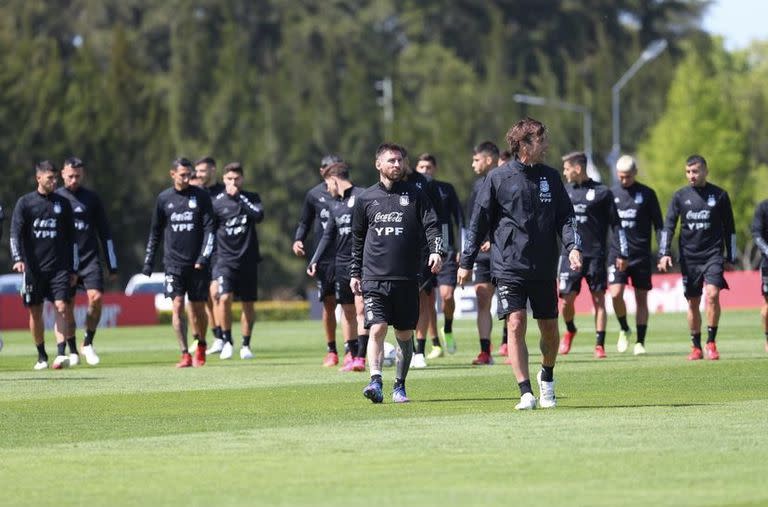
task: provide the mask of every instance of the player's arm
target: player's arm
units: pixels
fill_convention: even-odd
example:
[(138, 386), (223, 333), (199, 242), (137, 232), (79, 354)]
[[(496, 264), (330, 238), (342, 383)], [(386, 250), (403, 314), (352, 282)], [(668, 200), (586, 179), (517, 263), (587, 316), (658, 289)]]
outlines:
[(724, 241), (726, 249), (726, 253), (725, 262), (732, 264), (736, 264), (736, 258), (737, 250), (736, 241), (735, 222), (731, 203), (728, 192), (723, 192), (722, 198), (720, 200), (721, 214), (723, 226)]
[(250, 217), (253, 218), (255, 223), (259, 223), (263, 221), (264, 215), (263, 206), (258, 194), (252, 193), (240, 192), (239, 196), (242, 210)]
[(352, 239), (352, 255), (349, 268), (350, 276), (350, 286), (354, 294), (361, 295), (361, 283), (363, 254), (364, 246), (368, 228), (368, 222), (366, 212), (365, 203), (360, 200), (358, 200), (353, 209), (351, 229)]
[(609, 189), (608, 193), (607, 202), (609, 222), (614, 232), (617, 235), (619, 247), (618, 259), (624, 261), (628, 260), (629, 254), (629, 246), (626, 231), (622, 226), (622, 222), (616, 207), (613, 193)]
[(756, 209), (750, 228), (753, 240), (761, 252), (764, 257), (768, 258), (768, 238), (763, 236), (763, 232), (766, 228), (766, 223), (768, 211), (768, 200), (761, 203)]
[(444, 249), (444, 241), (443, 232), (438, 220), (437, 214), (429, 198), (421, 192), (416, 192), (419, 209), (420, 220), (427, 240), (427, 246), (430, 253), (428, 263), (431, 268), (432, 273), (437, 274), (442, 266), (442, 258), (445, 254)]
[(486, 177), (480, 190), (475, 196), (468, 226), (465, 230), (463, 251), (460, 257), (460, 264), (457, 276), (457, 283), (462, 286), (471, 279), (471, 274), (475, 260), (480, 250), (480, 244), (487, 235), (490, 227), (491, 220), (495, 215), (495, 189), (492, 184), (492, 178)]
[(95, 195), (95, 211), (94, 216), (96, 217), (98, 234), (107, 263), (108, 269), (111, 274), (117, 273), (118, 268), (118, 264), (109, 222), (106, 215), (101, 199)]
[(568, 253), (568, 257), (571, 269), (575, 271), (580, 271), (582, 264), (581, 250), (582, 250), (581, 238), (578, 232), (573, 205), (568, 195), (564, 185), (560, 179), (556, 179), (554, 185), (552, 185), (555, 202), (556, 230), (560, 236), (561, 242), (564, 248)]
[(307, 272), (310, 276), (314, 276), (315, 272), (314, 267), (322, 256), (328, 246), (334, 243), (337, 233), (337, 228), (334, 216), (332, 213), (328, 220), (326, 228), (323, 230), (323, 234), (315, 249), (314, 253), (308, 264)]
[(24, 211), (24, 202), (23, 197), (17, 201), (12, 214), (10, 230), (10, 245), (11, 257), (14, 264), (13, 267), (14, 271), (21, 272), (25, 272), (25, 266), (23, 246), (22, 235), (26, 227), (26, 219)]
[(664, 273), (672, 264), (671, 251), (671, 245), (678, 218), (680, 214), (679, 199), (678, 194), (675, 194), (670, 202), (659, 242), (659, 258), (658, 269)]
[(648, 203), (648, 208), (650, 215), (650, 220), (656, 234), (657, 244), (661, 244), (661, 236), (664, 225), (661, 209), (656, 192), (651, 189), (650, 192), (650, 199)]
[(151, 274), (154, 260), (162, 232), (165, 227), (165, 216), (162, 208), (163, 204), (163, 200), (158, 196), (151, 221), (150, 230), (145, 253), (144, 266), (141, 272), (148, 276)]
[(304, 243), (316, 217), (315, 208), (311, 202), (311, 192), (306, 193), (300, 217), (294, 237), (294, 242), (292, 248), (295, 255), (300, 256), (305, 256)]
[(200, 253), (195, 265), (196, 269), (200, 269), (204, 266), (209, 264), (215, 244), (215, 222), (213, 212), (212, 202), (207, 192), (201, 192), (202, 197), (199, 201), (201, 208), (201, 217), (203, 233), (203, 241)]

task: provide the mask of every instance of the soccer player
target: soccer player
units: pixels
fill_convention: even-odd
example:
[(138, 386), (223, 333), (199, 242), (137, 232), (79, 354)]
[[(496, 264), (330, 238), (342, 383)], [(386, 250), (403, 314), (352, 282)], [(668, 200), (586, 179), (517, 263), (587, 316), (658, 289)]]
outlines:
[(335, 268), (335, 299), (342, 309), (342, 330), (345, 340), (345, 347), (350, 353), (350, 360), (345, 360), (340, 371), (365, 371), (368, 333), (364, 326), (362, 298), (353, 294), (350, 285), (349, 266), (351, 261), (352, 247), (351, 228), (353, 209), (360, 195), (365, 189), (353, 185), (349, 178), (348, 166), (343, 161), (328, 166), (325, 179), (329, 193), (333, 198), (329, 205), (330, 214), (328, 224), (308, 266), (307, 273), (311, 276), (316, 276), (317, 262), (323, 255), (326, 248), (330, 247), (336, 251)]
[[(37, 185), (36, 190), (19, 198), (14, 209), (11, 223), (10, 242), (13, 270), (23, 274), (22, 297), (30, 315), (29, 325), (38, 353), (38, 360), (33, 369), (40, 370), (48, 368), (48, 358), (44, 342), (43, 299), (53, 302), (55, 310), (55, 325), (57, 329), (57, 355), (52, 364), (53, 369), (66, 368), (77, 353), (76, 339), (68, 317), (74, 286), (76, 282), (79, 263), (74, 221), (72, 209), (68, 200), (56, 193), (58, 171), (50, 161), (42, 161), (36, 165), (35, 174)], [(67, 344), (72, 352), (69, 357), (66, 353)]]
[(690, 185), (677, 191), (670, 202), (661, 236), (658, 269), (664, 273), (672, 266), (671, 243), (679, 217), (681, 224), (679, 243), (679, 260), (688, 307), (687, 318), (692, 340), (692, 348), (688, 360), (699, 360), (704, 358), (701, 342), (701, 313), (699, 308), (703, 289), (705, 296), (707, 327), (706, 357), (710, 360), (718, 360), (720, 356), (716, 344), (716, 338), (720, 314), (719, 291), (729, 287), (724, 277), (724, 269), (731, 269), (736, 254), (734, 217), (728, 193), (719, 187), (707, 182), (708, 170), (706, 159), (699, 155), (692, 155), (686, 160), (685, 173)]
[[(505, 357), (505, 364), (512, 364), (508, 356), (508, 335), (507, 326), (503, 326), (502, 333), (502, 339), (501, 343), (497, 352), (499, 356)], [(504, 165), (508, 161), (512, 158), (510, 150), (504, 150), (499, 153), (498, 166)]]
[[(567, 328), (560, 343), (559, 352), (567, 355), (577, 331), (573, 321), (575, 313), (574, 302), (580, 291), (582, 279), (586, 279), (590, 292), (595, 313), (596, 341), (594, 357), (600, 359), (605, 358), (605, 341), (607, 318), (605, 303), (605, 294), (607, 278), (606, 264), (608, 231), (610, 226), (618, 222), (613, 195), (608, 187), (591, 179), (587, 174), (587, 158), (583, 152), (572, 152), (563, 157), (563, 172), (567, 181), (566, 189), (572, 203), (581, 240), (583, 260), (581, 270), (575, 272), (568, 257), (569, 251), (564, 248), (562, 253), (559, 274), (559, 292), (562, 303), (563, 318)], [(626, 260), (627, 252), (623, 230), (619, 227), (615, 232), (620, 236), (619, 243), (622, 247), (618, 257)]]
[(213, 199), (213, 210), (217, 226), (216, 233), (216, 245), (217, 253), (213, 270), (213, 277), (216, 282), (218, 303), (215, 307), (218, 314), (217, 320), (221, 325), (221, 339), (223, 343), (220, 352), (220, 359), (229, 359), (232, 355), (232, 317), (231, 310), (233, 297), (239, 298), (242, 306), (241, 321), (242, 344), (240, 351), (240, 359), (253, 359), (253, 354), (250, 348), (251, 333), (254, 320), (254, 303), (257, 299), (257, 265), (261, 261), (257, 233), (254, 226), (262, 221), (265, 216), (259, 194), (243, 191), (243, 168), (239, 162), (231, 162), (224, 167), (223, 176), (225, 190)]
[(405, 174), (403, 148), (394, 144), (381, 144), (376, 151), (375, 165), (379, 175), (379, 183), (366, 189), (359, 197), (353, 211), (352, 226), (353, 243), (350, 267), (350, 285), (354, 293), (363, 297), (365, 308), (365, 327), (369, 329), (372, 338), (367, 345), (371, 379), (362, 394), (374, 403), (383, 402), (382, 377), (383, 347), (388, 325), (394, 326), (397, 343), (396, 375), (392, 398), (395, 403), (408, 402), (405, 383), (413, 352), (413, 332), (419, 318), (419, 274), (423, 260), (424, 235), (430, 254), (427, 262), (433, 275), (439, 273), (442, 263), (443, 246), (441, 232), (437, 225), (437, 217), (427, 196), (413, 184), (402, 181)]
[[(436, 212), (440, 213), (438, 220), (442, 227), (446, 257), (436, 279), (444, 315), (444, 326), (442, 330), (443, 340), (447, 352), (453, 354), (456, 350), (455, 341), (452, 334), (453, 317), (455, 309), (454, 295), (456, 283), (457, 263), (459, 252), (456, 243), (455, 226), (460, 230), (464, 228), (464, 217), (462, 208), (454, 187), (449, 183), (434, 179), (434, 175), (438, 168), (437, 161), (433, 154), (425, 153), (418, 157), (416, 171), (426, 177), (436, 188), (437, 197), (440, 201), (440, 206), (435, 207)], [(435, 304), (435, 294), (432, 290), (428, 295), (428, 305), (429, 311), (428, 330), (432, 338), (432, 349), (426, 359), (436, 359), (444, 354), (438, 334)]]
[[(655, 191), (649, 187), (636, 181), (637, 167), (634, 158), (627, 154), (618, 159), (616, 165), (617, 183), (611, 188), (620, 222), (615, 224), (608, 259), (608, 290), (613, 302), (613, 307), (621, 329), (617, 344), (617, 351), (621, 353), (627, 351), (632, 333), (627, 322), (627, 311), (624, 299), (624, 290), (631, 277), (636, 303), (636, 321), (637, 335), (633, 350), (634, 355), (646, 354), (645, 341), (649, 313), (647, 299), (647, 295), (652, 286), (651, 236), (654, 228), (659, 240), (663, 224), (661, 210)], [(623, 229), (627, 241), (628, 255), (626, 259), (621, 257), (621, 249), (619, 228)]]
[(761, 316), (765, 337), (765, 351), (768, 352), (768, 200), (764, 200), (756, 208), (751, 227), (751, 231), (754, 243), (758, 246), (762, 255), (761, 263), (762, 293), (764, 300), (761, 310)]
[(518, 410), (536, 409), (537, 403), (530, 383), (528, 350), (525, 339), (527, 324), (527, 305), (529, 301), (540, 331), (541, 369), (537, 376), (540, 393), (540, 407), (545, 408), (556, 407), (554, 371), (558, 345), (557, 296), (555, 275), (557, 268), (560, 241), (568, 253), (571, 269), (579, 272), (582, 262), (573, 208), (557, 171), (541, 163), (548, 145), (546, 126), (536, 120), (527, 117), (510, 128), (506, 137), (514, 159), (489, 174), (476, 200), (458, 272), (458, 284), (463, 285), (471, 280), (473, 263), (487, 235), (491, 233), (491, 274), (496, 284), (499, 318), (505, 320), (509, 335), (509, 357), (521, 394), (520, 402), (514, 408)]
[[(193, 169), (192, 162), (185, 158), (180, 158), (173, 161), (170, 172), (173, 185), (159, 194), (153, 213), (143, 270), (144, 275), (150, 275), (162, 233), (164, 242), (165, 295), (172, 299), (172, 324), (181, 352), (181, 360), (176, 364), (178, 368), (204, 366), (206, 357), (206, 344), (205, 340), (206, 326), (205, 303), (209, 296), (210, 275), (208, 267), (214, 246), (214, 226), (211, 200), (208, 192), (189, 184)], [(191, 324), (193, 332), (200, 336), (193, 358), (189, 352), (187, 338), (187, 323), (184, 310), (185, 294), (189, 299), (191, 307)]]
[[(335, 336), (336, 332), (334, 267), (335, 263), (335, 251), (331, 248), (326, 248), (323, 256), (318, 259), (315, 278), (318, 289), (318, 299), (323, 303), (322, 317), (323, 327), (326, 339), (327, 351), (322, 364), (326, 367), (332, 367), (338, 364), (338, 354)], [(328, 223), (329, 215), (328, 206), (332, 198), (327, 188), (327, 184), (323, 181), (309, 190), (305, 196), (301, 214), (294, 236), (295, 240), (292, 246), (292, 251), (296, 256), (303, 257), (307, 255), (305, 244), (307, 237), (312, 229), (315, 242), (319, 241)], [(337, 155), (329, 154), (322, 158), (319, 173), (324, 180), (328, 166), (344, 161)]]
[[(88, 365), (96, 365), (101, 361), (93, 346), (93, 341), (101, 318), (104, 287), (104, 277), (99, 248), (99, 243), (112, 281), (117, 278), (118, 264), (110, 227), (101, 199), (95, 192), (83, 186), (84, 164), (79, 158), (72, 157), (65, 160), (61, 175), (65, 186), (55, 191), (70, 202), (73, 212), (80, 261), (78, 275), (78, 284), (86, 291), (88, 302), (85, 325), (85, 333), (82, 350)], [(73, 334), (75, 331), (74, 313), (70, 314), (70, 324)]]
[[(492, 325), (491, 306), (493, 294), (493, 288), (491, 276), (491, 259), (490, 255), (491, 247), (490, 236), (484, 236), (480, 244), (478, 252), (474, 258), (474, 263), (472, 271), (474, 275), (474, 285), (477, 303), (477, 325), (480, 348), (478, 356), (472, 361), (472, 365), (493, 365), (494, 361), (491, 352), (491, 339)], [(499, 149), (495, 144), (489, 141), (484, 141), (473, 148), (472, 166), (473, 170), (478, 177), (475, 181), (467, 205), (467, 216), (472, 217), (477, 199), (490, 173), (498, 167)], [(466, 250), (466, 231), (464, 231), (464, 246)]]

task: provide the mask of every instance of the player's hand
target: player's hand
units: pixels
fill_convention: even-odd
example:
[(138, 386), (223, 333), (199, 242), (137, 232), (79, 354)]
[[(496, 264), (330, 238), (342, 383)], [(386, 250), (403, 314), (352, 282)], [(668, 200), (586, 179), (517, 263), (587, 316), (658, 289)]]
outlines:
[(232, 183), (225, 183), (225, 191), (227, 195), (232, 196), (236, 196), (239, 192), (239, 188)]
[(627, 259), (619, 258), (617, 258), (616, 261), (615, 265), (617, 270), (621, 272), (627, 271), (626, 270), (628, 266), (628, 262)]
[(25, 263), (20, 261), (20, 262), (15, 263), (13, 266), (13, 270), (20, 273), (24, 273), (25, 271)]
[(311, 277), (314, 277), (316, 273), (316, 263), (313, 263), (308, 266), (306, 270), (307, 274)]
[(442, 258), (439, 254), (433, 253), (429, 255), (428, 264), (429, 265), (433, 274), (439, 273), (442, 267)]
[(570, 269), (573, 271), (581, 271), (582, 267), (582, 256), (580, 251), (576, 249), (572, 249), (569, 253), (568, 257), (570, 265)]
[(657, 268), (662, 272), (666, 272), (672, 265), (672, 260), (671, 256), (662, 256), (657, 264)]
[(471, 269), (459, 268), (457, 272), (457, 284), (463, 288), (465, 284), (471, 281), (473, 272)]
[(199, 263), (196, 263), (194, 266), (194, 267), (196, 270), (200, 270), (204, 269), (204, 265)]
[(480, 246), (480, 252), (481, 252), (485, 253), (490, 251), (491, 246), (491, 242), (489, 241), (484, 241)]
[(350, 288), (353, 293), (357, 296), (361, 296), (362, 295), (361, 284), (361, 279), (353, 277), (350, 280)]
[(292, 248), (294, 254), (301, 257), (305, 256), (305, 252), (303, 242), (300, 240), (298, 240), (293, 243)]

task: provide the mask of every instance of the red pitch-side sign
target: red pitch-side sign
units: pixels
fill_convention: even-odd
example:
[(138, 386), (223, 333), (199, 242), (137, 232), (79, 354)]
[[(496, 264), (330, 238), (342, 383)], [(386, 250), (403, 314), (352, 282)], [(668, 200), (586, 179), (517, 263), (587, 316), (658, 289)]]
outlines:
[[(102, 315), (99, 327), (107, 327), (149, 325), (157, 324), (158, 320), (155, 305), (155, 296), (151, 294), (140, 294), (128, 296), (118, 292), (108, 292), (103, 294)], [(20, 295), (1, 295), (0, 300), (0, 329), (28, 329), (28, 311), (24, 308)], [(88, 305), (85, 293), (78, 293), (75, 302), (75, 318), (78, 329), (83, 329)], [(46, 329), (53, 329), (55, 318), (55, 311), (53, 305), (46, 301), (43, 308), (43, 315)]]

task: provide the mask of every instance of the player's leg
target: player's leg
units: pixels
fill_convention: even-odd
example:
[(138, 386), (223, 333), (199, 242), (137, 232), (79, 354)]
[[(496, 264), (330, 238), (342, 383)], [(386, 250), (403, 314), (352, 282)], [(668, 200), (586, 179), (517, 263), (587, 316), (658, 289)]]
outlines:
[(584, 258), (583, 263), (582, 272), (575, 272), (570, 269), (570, 264), (567, 257), (561, 256), (558, 279), (559, 278), (558, 292), (561, 300), (560, 308), (566, 328), (561, 340), (559, 348), (559, 353), (564, 355), (569, 353), (572, 343), (577, 333), (577, 329), (574, 323), (575, 313), (575, 300), (580, 291), (582, 277), (582, 273), (586, 273), (589, 263), (589, 259)]
[(363, 395), (374, 403), (381, 403), (383, 399), (383, 383), (382, 379), (383, 357), (383, 347), (391, 315), (391, 301), (389, 297), (392, 282), (374, 281), (363, 281), (362, 288), (364, 307), (364, 327), (369, 330), (369, 340), (367, 346), (367, 360), (370, 373), (370, 381), (363, 391)]
[(345, 350), (347, 350), (340, 371), (353, 371), (354, 362), (354, 358), (358, 356), (357, 315), (353, 297), (350, 303), (346, 303), (341, 304), (342, 313), (341, 315), (342, 323), (341, 321), (342, 332), (345, 342)]
[(176, 337), (182, 356), (180, 361), (176, 367), (185, 367), (192, 366), (192, 359), (189, 351), (187, 337), (187, 314), (192, 312), (192, 308), (185, 309), (185, 303), (184, 294), (179, 295), (174, 295), (172, 299), (171, 318), (172, 328)]
[(636, 325), (637, 331), (636, 342), (633, 351), (634, 355), (641, 355), (646, 353), (645, 348), (645, 341), (647, 332), (649, 316), (648, 299), (648, 290), (635, 287), (634, 290), (636, 305)]
[(427, 367), (425, 355), (426, 339), (428, 331), (431, 314), (430, 307), (434, 307), (435, 296), (433, 287), (430, 282), (418, 292), (418, 310), (419, 308), (418, 320), (415, 326), (415, 349), (413, 354), (411, 367), (419, 369)]
[(338, 351), (335, 337), (337, 324), (336, 316), (335, 312), (337, 303), (335, 295), (335, 269), (332, 263), (317, 264), (316, 277), (316, 282), (318, 290), (318, 297), (322, 304), (322, 324), (327, 348), (323, 363), (323, 367), (332, 367), (338, 365)]
[(255, 320), (255, 315), (254, 300), (248, 301), (241, 301), (241, 323), (242, 345), (240, 351), (240, 355), (241, 359), (251, 359), (254, 357), (250, 347), (251, 336), (252, 332), (253, 324)]
[(44, 334), (43, 305), (39, 303), (33, 304), (27, 306), (29, 313), (29, 328), (38, 353), (38, 359), (34, 367), (35, 371), (48, 368), (48, 355), (45, 349)]
[(458, 267), (457, 261), (455, 255), (449, 254), (444, 263), (438, 276), (438, 285), (442, 305), (444, 320), (444, 325), (438, 334), (442, 334), (442, 344), (448, 354), (454, 354), (456, 351), (456, 344), (453, 335), (453, 322), (455, 310), (455, 301), (454, 296), (456, 284), (456, 278)]
[(488, 365), (493, 364), (493, 359), (491, 353), (491, 344), (492, 322), (491, 307), (493, 292), (493, 285), (489, 282), (479, 282), (475, 284), (475, 289), (477, 304), (477, 327), (480, 347), (480, 351), (478, 355), (472, 362), (473, 365)]
[(419, 319), (419, 291), (416, 283), (406, 282), (394, 282), (390, 291), (390, 304), (392, 309), (390, 321), (395, 330), (397, 345), (395, 367), (395, 375), (392, 398), (394, 403), (403, 403), (409, 401), (406, 391), (406, 380), (409, 369), (412, 365), (413, 331)]
[(70, 356), (66, 354), (66, 349), (68, 342), (67, 336), (71, 334), (71, 327), (70, 323), (71, 317), (71, 305), (66, 299), (57, 299), (53, 301), (55, 320), (56, 337), (57, 343), (57, 354), (52, 365), (52, 369), (58, 369), (70, 366), (72, 363)]
[(705, 307), (707, 323), (707, 332), (706, 357), (711, 360), (717, 360), (720, 356), (716, 344), (716, 339), (721, 311), (721, 308), (719, 299), (720, 287), (708, 283), (704, 285), (705, 303)]
[(213, 276), (209, 285), (209, 297), (206, 303), (206, 312), (208, 324), (210, 328), (212, 336), (216, 339), (221, 338), (221, 326), (218, 320), (218, 313), (216, 312), (218, 290), (218, 280)]
[(234, 297), (233, 292), (227, 288), (217, 284), (220, 290), (225, 290), (225, 292), (219, 292), (217, 296), (218, 301), (214, 308), (217, 315), (217, 321), (221, 328), (221, 342), (219, 347), (216, 347), (216, 342), (206, 351), (206, 355), (214, 354), (218, 352), (221, 359), (229, 359), (232, 355), (232, 304)]
[(605, 348), (605, 340), (607, 320), (607, 314), (605, 304), (605, 291), (590, 291), (594, 312), (594, 317), (596, 333), (596, 341), (594, 354), (595, 358), (601, 359), (606, 357)]
[(365, 371), (368, 344), (369, 340), (369, 331), (365, 328), (364, 305), (362, 296), (356, 295), (355, 298), (355, 305), (357, 326), (358, 352), (357, 356), (354, 361), (353, 367), (353, 371), (360, 372)]

